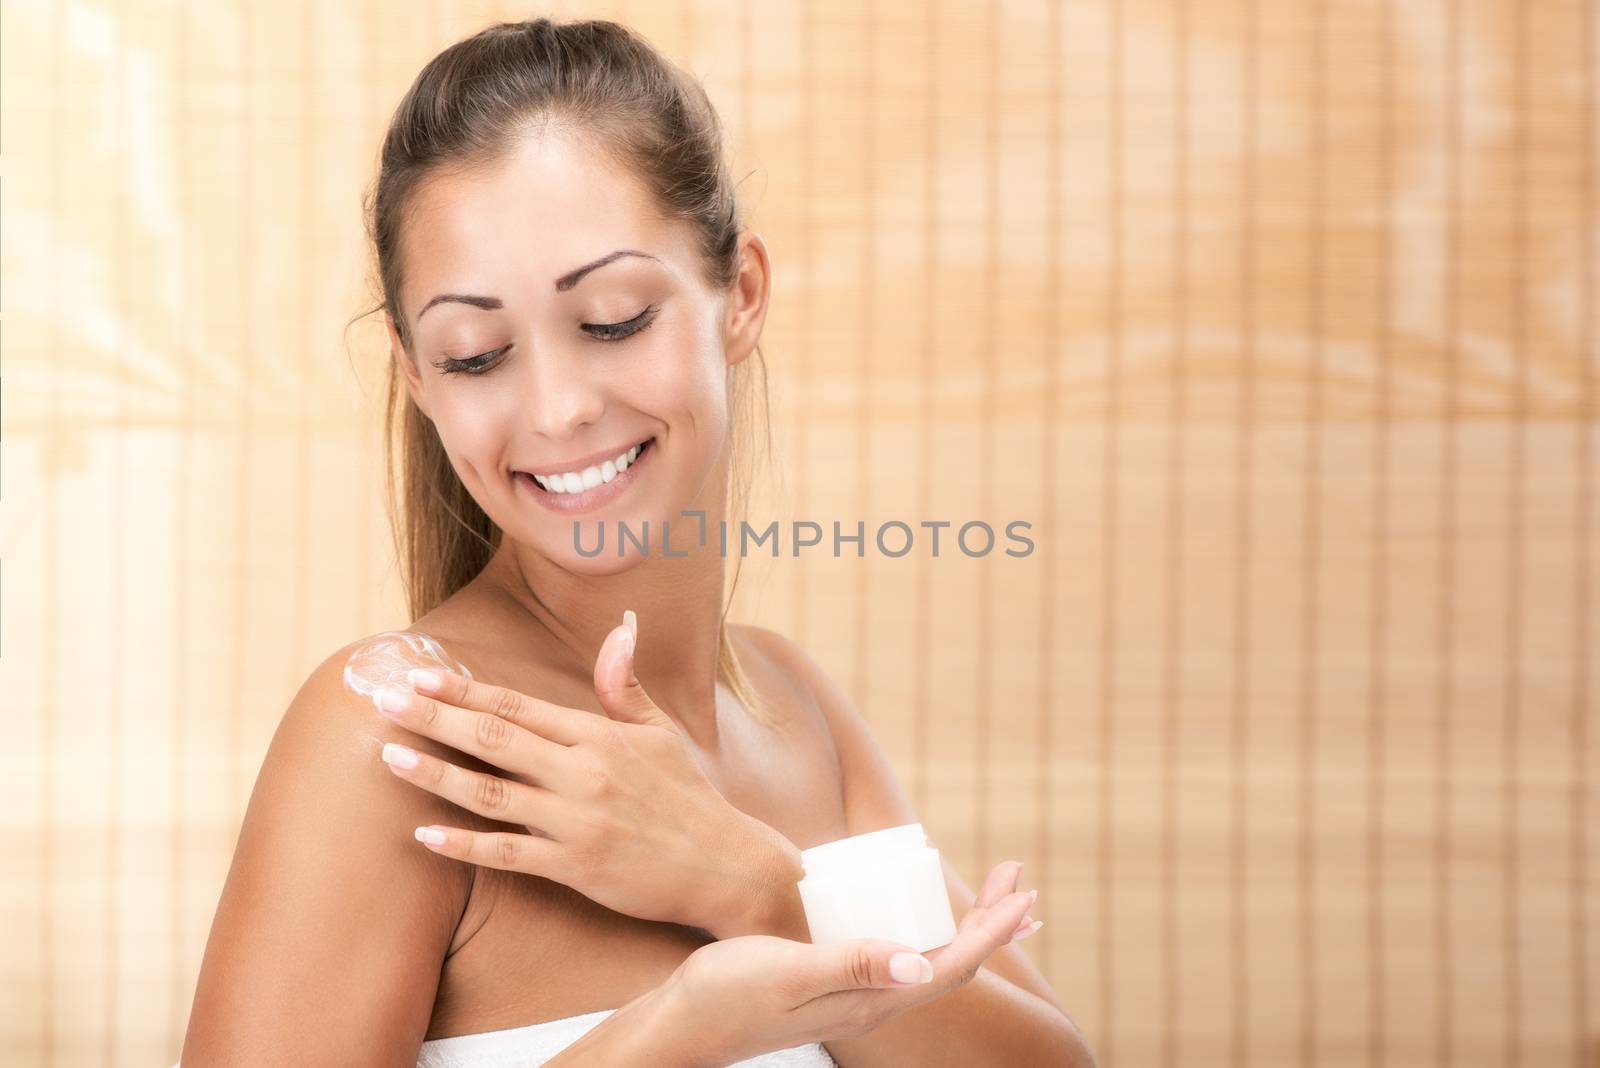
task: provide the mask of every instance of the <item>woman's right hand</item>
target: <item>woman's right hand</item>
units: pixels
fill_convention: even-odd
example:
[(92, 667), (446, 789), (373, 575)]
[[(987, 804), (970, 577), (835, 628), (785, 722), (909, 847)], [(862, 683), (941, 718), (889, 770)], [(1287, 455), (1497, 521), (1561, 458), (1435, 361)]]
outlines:
[[(951, 943), (920, 955), (890, 940), (866, 939), (820, 945), (761, 935), (740, 936), (710, 943), (692, 952), (667, 981), (665, 992), (698, 1030), (683, 1038), (705, 1054), (706, 1063), (726, 1064), (772, 1050), (868, 1033), (897, 1013), (940, 996), (974, 978), (983, 960), (1025, 928), (1032, 898), (1028, 892), (1003, 893), (1013, 868), (1006, 862), (993, 869)], [(929, 981), (897, 982), (890, 972), (891, 958), (905, 952), (932, 965)]]

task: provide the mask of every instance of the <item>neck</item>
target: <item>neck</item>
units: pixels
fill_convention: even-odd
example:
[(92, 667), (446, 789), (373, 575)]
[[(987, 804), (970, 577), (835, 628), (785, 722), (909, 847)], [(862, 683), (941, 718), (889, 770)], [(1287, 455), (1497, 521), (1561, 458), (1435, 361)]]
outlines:
[[(724, 591), (724, 561), (718, 549), (718, 529), (724, 517), (725, 478), (708, 478), (708, 489), (686, 509), (705, 511), (706, 544), (699, 544), (700, 523), (696, 517), (668, 514), (672, 556), (662, 555), (662, 519), (651, 518), (648, 529), (650, 553), (627, 570), (606, 576), (574, 572), (525, 544), (504, 537), (481, 577), (535, 619), (567, 655), (565, 666), (589, 679), (605, 635), (622, 622), (625, 609), (636, 612), (638, 632), (634, 671), (646, 693), (704, 749), (715, 752), (717, 740), (716, 690), (720, 621)], [(615, 559), (617, 525), (606, 523), (604, 550), (596, 560)], [(630, 534), (642, 541), (645, 532), (630, 525)], [(595, 538), (586, 532), (584, 545), (592, 548)], [(639, 554), (630, 541), (628, 553)]]

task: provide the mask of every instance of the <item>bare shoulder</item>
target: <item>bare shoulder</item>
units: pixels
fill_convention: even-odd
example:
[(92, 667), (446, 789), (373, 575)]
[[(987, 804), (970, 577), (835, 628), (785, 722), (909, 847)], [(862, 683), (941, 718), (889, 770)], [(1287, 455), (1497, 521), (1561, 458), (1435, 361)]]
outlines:
[(771, 629), (747, 624), (730, 624), (730, 633), (743, 640), (744, 648), (756, 651), (758, 660), (786, 696), (798, 698), (831, 722), (838, 716), (852, 714), (854, 710), (846, 694), (813, 657), (800, 645), (789, 637)]
[(848, 823), (853, 833), (917, 821), (916, 816), (869, 725), (847, 693), (799, 643), (775, 631), (758, 627), (744, 627), (752, 642), (772, 659), (789, 681), (789, 685), (803, 692), (826, 732), (840, 766)]
[[(264, 763), (262, 772), (313, 773), (319, 769), (341, 772), (371, 770), (385, 773), (379, 776), (363, 776), (372, 783), (393, 783), (379, 757), (384, 742), (402, 742), (414, 748), (430, 748), (430, 741), (402, 730), (378, 713), (371, 694), (383, 685), (405, 685), (405, 672), (412, 667), (434, 666), (441, 660), (458, 669), (461, 664), (425, 631), (384, 631), (349, 642), (330, 653), (313, 668), (283, 714), (273, 743), (301, 749), (310, 745), (317, 755), (314, 760)], [(386, 789), (378, 792), (390, 798), (407, 798), (421, 791), (395, 791)], [(431, 742), (433, 749), (443, 753), (443, 747)]]
[(762, 677), (760, 681), (776, 688), (780, 697), (799, 700), (808, 705), (815, 705), (817, 699), (810, 675), (817, 667), (799, 646), (785, 635), (771, 629), (749, 624), (728, 624), (729, 636), (735, 641), (736, 651), (747, 670)]
[[(470, 887), (471, 869), (423, 848), (411, 835), (417, 825), (450, 820), (446, 803), (391, 774), (379, 755), (385, 742), (430, 746), (379, 715), (369, 698), (346, 687), (345, 666), (372, 639), (362, 639), (334, 650), (311, 671), (279, 720), (257, 776), (207, 942), (182, 1060), (240, 1064), (413, 1058), (431, 1017), (442, 962), (448, 955)], [(351, 988), (369, 992), (351, 1000)]]

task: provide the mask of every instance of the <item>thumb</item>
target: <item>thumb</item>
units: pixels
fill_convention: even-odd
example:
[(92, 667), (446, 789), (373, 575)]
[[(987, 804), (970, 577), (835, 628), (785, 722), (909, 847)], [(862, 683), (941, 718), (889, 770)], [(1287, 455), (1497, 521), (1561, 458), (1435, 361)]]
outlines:
[(933, 964), (924, 956), (904, 945), (880, 939), (859, 939), (814, 946), (818, 967), (819, 993), (865, 988), (895, 988), (918, 985), (930, 981), (933, 975)]
[(603, 644), (597, 658), (593, 681), (598, 696), (605, 712), (613, 720), (665, 726), (677, 730), (676, 725), (653, 701), (638, 682), (634, 670), (636, 639), (636, 626), (633, 613), (629, 611), (624, 614), (624, 624), (611, 630)]

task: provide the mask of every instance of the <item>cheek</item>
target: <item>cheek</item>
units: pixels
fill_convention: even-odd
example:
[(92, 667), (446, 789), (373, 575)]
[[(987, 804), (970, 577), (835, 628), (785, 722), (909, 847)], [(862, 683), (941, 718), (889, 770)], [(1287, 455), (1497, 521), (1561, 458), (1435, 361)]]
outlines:
[(726, 365), (715, 337), (702, 332), (693, 323), (658, 338), (657, 347), (637, 377), (630, 376), (630, 397), (635, 406), (700, 439), (710, 439), (707, 443), (713, 450), (721, 438), (726, 421)]
[(479, 473), (492, 475), (505, 449), (509, 425), (509, 407), (487, 393), (472, 397), (459, 396), (466, 391), (456, 391), (458, 395), (434, 405), (434, 425), (447, 454), (462, 480), (470, 487)]

